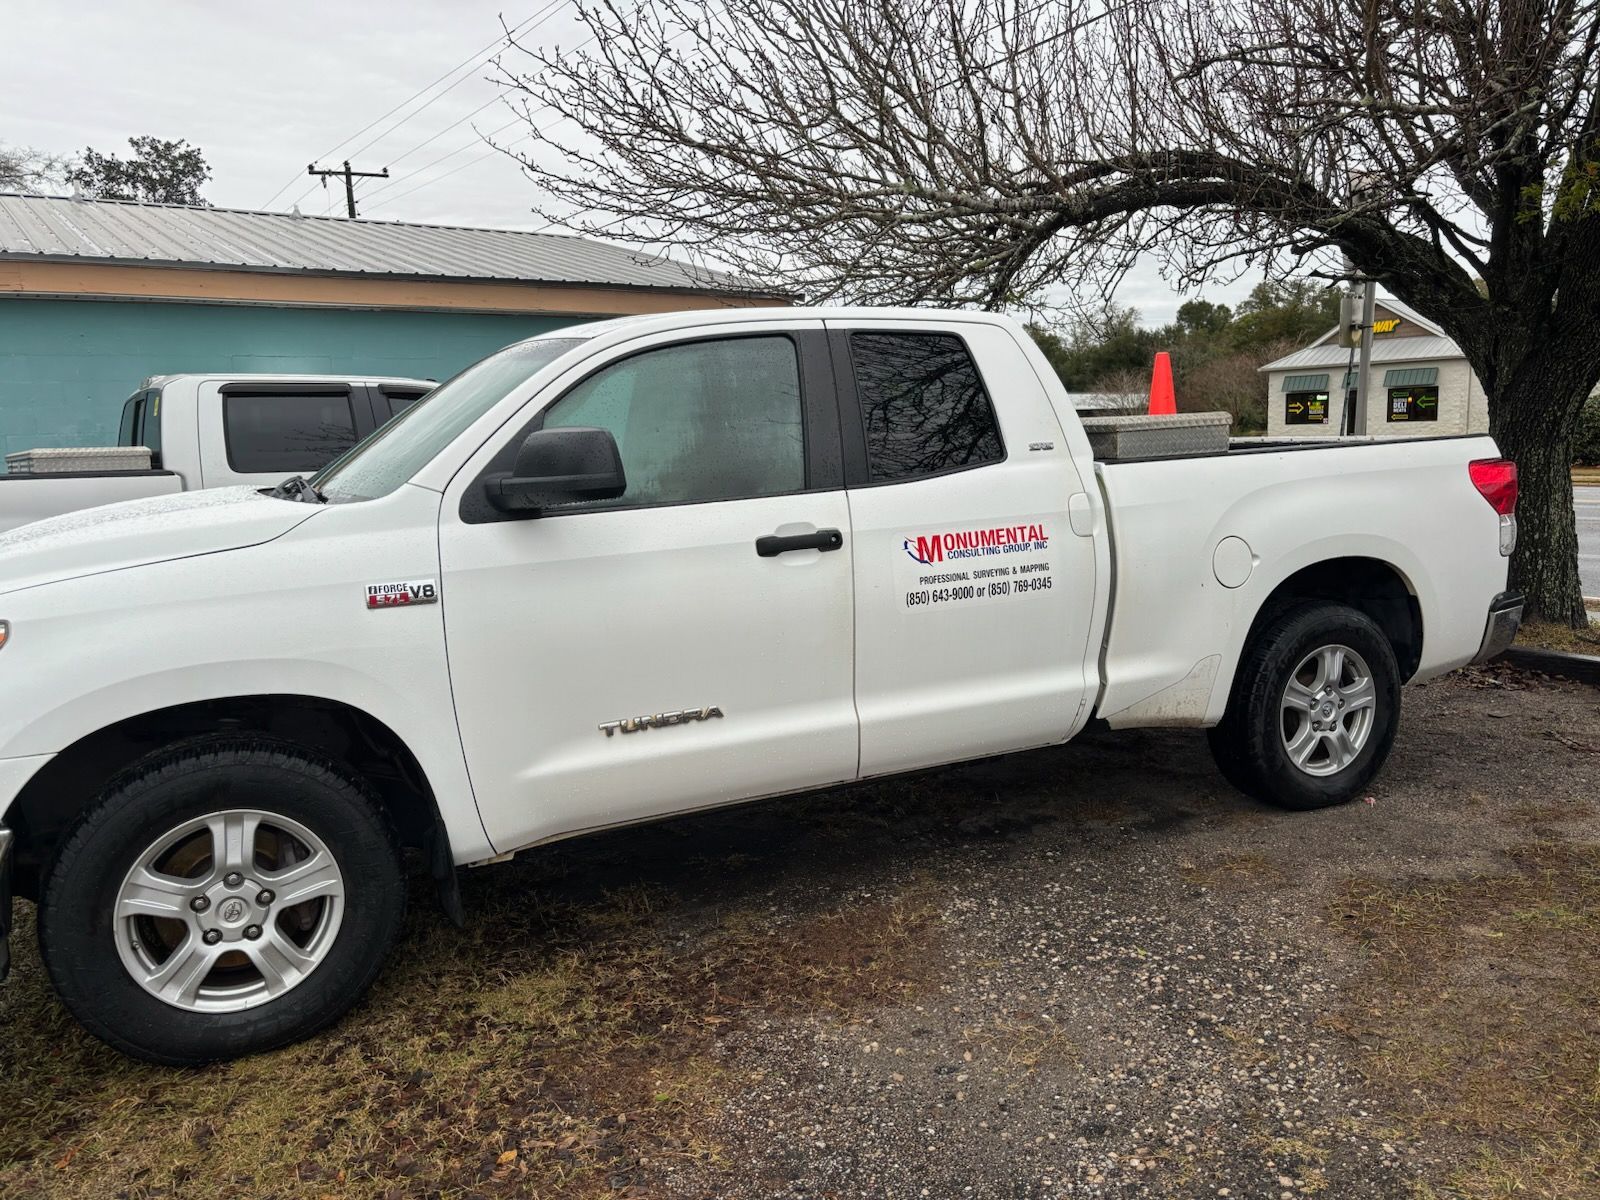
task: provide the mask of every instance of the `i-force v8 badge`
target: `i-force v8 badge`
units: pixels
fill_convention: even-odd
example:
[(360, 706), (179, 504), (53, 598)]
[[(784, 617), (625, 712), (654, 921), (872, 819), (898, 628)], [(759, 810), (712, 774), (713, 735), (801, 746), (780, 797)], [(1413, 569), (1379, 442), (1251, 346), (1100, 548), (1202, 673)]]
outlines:
[(372, 584), (366, 586), (366, 607), (371, 610), (436, 603), (440, 597), (435, 579), (422, 580)]

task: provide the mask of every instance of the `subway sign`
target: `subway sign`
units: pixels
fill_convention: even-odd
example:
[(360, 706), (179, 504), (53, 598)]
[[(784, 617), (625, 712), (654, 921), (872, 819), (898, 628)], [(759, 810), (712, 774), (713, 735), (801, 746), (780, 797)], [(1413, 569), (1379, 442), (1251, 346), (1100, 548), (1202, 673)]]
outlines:
[(1403, 422), (1438, 421), (1438, 388), (1434, 386), (1417, 386), (1406, 388), (1388, 388), (1388, 404), (1387, 421), (1391, 423)]
[(1290, 425), (1323, 424), (1328, 420), (1328, 404), (1329, 394), (1325, 392), (1297, 392), (1285, 394), (1285, 424)]

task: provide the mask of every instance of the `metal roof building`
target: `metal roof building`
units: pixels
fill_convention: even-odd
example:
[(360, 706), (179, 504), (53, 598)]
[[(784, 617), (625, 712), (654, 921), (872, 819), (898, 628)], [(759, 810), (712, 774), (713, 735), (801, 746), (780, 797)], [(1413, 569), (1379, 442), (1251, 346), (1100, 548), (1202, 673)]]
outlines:
[(0, 260), (31, 263), (88, 263), (252, 272), (484, 282), (493, 281), (779, 299), (783, 296), (748, 286), (734, 276), (613, 245), (570, 236), (508, 230), (418, 225), (263, 212), (0, 193)]
[(119, 406), (146, 376), (187, 372), (339, 373), (442, 378), (511, 341), (571, 322), (607, 316), (736, 305), (791, 303), (793, 297), (723, 273), (628, 248), (567, 235), (370, 221), (291, 214), (0, 193), (0, 451), (114, 442)]
[[(1371, 379), (1366, 428), (1355, 432), (1371, 436), (1406, 436), (1483, 432), (1489, 427), (1485, 392), (1455, 342), (1436, 324), (1401, 301), (1380, 297), (1375, 308)], [(1268, 436), (1302, 436), (1339, 431), (1347, 410), (1355, 411), (1356, 353), (1337, 343), (1337, 329), (1331, 329), (1312, 344), (1261, 366), (1268, 382)]]

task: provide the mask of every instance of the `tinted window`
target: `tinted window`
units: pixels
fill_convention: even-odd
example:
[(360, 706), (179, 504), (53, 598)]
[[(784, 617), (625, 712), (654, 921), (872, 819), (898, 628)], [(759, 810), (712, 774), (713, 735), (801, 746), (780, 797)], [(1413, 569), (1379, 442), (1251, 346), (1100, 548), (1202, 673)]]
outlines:
[(119, 429), (118, 446), (144, 446), (152, 451), (152, 465), (158, 465), (161, 448), (160, 390), (154, 390), (137, 394), (129, 399), (125, 405)]
[(544, 427), (592, 426), (610, 430), (617, 442), (627, 477), (627, 492), (606, 507), (726, 500), (799, 491), (805, 487), (804, 445), (798, 362), (794, 345), (788, 337), (768, 336), (702, 342), (647, 351), (601, 369), (569, 392), (546, 412)]
[[(379, 401), (381, 407), (386, 401), (388, 417), (396, 416), (408, 410), (428, 393), (422, 391), (412, 392), (401, 392), (397, 390), (385, 389), (381, 394)], [(380, 417), (384, 415), (380, 406)]]
[(126, 447), (136, 445), (135, 432), (138, 417), (142, 408), (143, 394), (133, 396), (125, 403), (119, 428), (118, 445)]
[(146, 447), (152, 451), (152, 465), (159, 465), (162, 448), (161, 421), (162, 391), (154, 390), (146, 394), (139, 430), (139, 435), (135, 443)]
[(871, 481), (882, 482), (901, 480), (1004, 459), (1004, 452), (994, 414), (977, 369), (963, 342), (953, 335), (896, 333), (855, 333), (850, 338), (855, 381), (863, 413)]
[(224, 422), (227, 456), (230, 467), (240, 473), (292, 473), (318, 470), (353, 446), (357, 440), (352, 405), (348, 394), (245, 394), (224, 394)]

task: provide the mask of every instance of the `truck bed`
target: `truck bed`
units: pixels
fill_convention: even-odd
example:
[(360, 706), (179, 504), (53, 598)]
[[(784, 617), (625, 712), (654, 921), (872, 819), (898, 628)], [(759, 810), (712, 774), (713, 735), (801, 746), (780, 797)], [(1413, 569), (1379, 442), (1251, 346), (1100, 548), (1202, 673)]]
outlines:
[(0, 474), (0, 532), (62, 513), (124, 501), (177, 493), (183, 490), (182, 480), (176, 473), (168, 470), (153, 469), (146, 471), (116, 472), (74, 472), (31, 474)]
[(1469, 662), (1482, 638), (1484, 614), (1505, 578), (1488, 579), (1478, 558), (1461, 552), (1462, 545), (1497, 544), (1498, 517), (1469, 481), (1468, 461), (1497, 457), (1496, 444), (1484, 434), (1447, 437), (1247, 442), (1216, 454), (1095, 463), (1117, 565), (1101, 673), (1105, 684), (1098, 713), (1116, 725), (1212, 723), (1219, 719), (1251, 621), (1277, 583), (1309, 564), (1374, 558), (1391, 565), (1417, 600), (1424, 647), (1415, 674), (1424, 678)]

